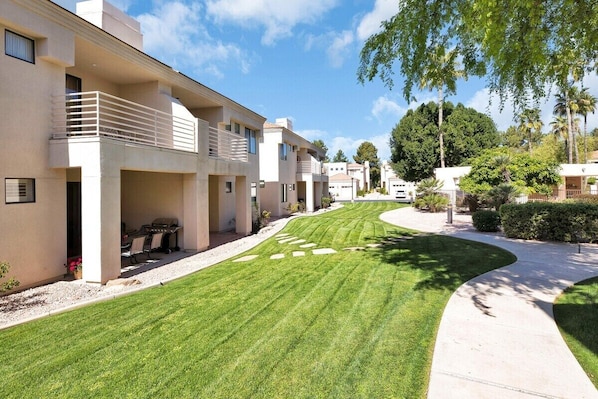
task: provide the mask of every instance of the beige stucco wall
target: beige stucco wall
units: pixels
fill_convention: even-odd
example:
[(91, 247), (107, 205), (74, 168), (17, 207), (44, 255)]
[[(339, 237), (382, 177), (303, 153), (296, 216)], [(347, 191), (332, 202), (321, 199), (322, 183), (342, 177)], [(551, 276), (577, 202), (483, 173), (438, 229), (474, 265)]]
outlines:
[[(16, 277), (23, 287), (42, 281), (50, 280), (60, 277), (65, 273), (66, 225), (66, 171), (48, 169), (48, 150), (47, 145), (51, 130), (51, 94), (64, 92), (64, 65), (73, 61), (73, 37), (58, 26), (33, 15), (24, 14), (10, 2), (2, 1), (0, 5), (0, 113), (0, 194), (0, 260), (7, 261), (11, 266), (10, 275)], [(36, 40), (37, 54), (34, 64), (5, 55), (4, 42), (4, 31), (7, 27), (13, 32), (43, 41), (41, 48)], [(5, 204), (5, 178), (35, 178), (36, 199), (34, 203), (18, 204)], [(20, 101), (13, 101), (16, 96)]]

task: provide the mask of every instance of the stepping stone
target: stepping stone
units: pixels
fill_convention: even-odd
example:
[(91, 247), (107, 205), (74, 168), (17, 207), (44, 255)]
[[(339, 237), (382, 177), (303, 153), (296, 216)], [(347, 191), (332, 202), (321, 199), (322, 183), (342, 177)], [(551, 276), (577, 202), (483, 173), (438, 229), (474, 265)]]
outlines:
[(284, 238), (280, 240), (277, 241), (280, 243), (287, 243), (289, 242), (297, 239), (297, 237), (287, 237), (285, 238)]
[(293, 257), (298, 257), (305, 256), (305, 252), (303, 251), (293, 251)]
[(289, 243), (289, 244), (293, 245), (294, 244), (300, 244), (305, 242), (307, 240), (303, 239), (298, 239), (300, 240), (296, 240)]
[(310, 243), (306, 244), (300, 245), (301, 248), (310, 248), (315, 246), (318, 244), (313, 243)]
[(313, 252), (314, 255), (331, 254), (333, 254), (337, 252), (337, 251), (331, 248), (322, 248), (320, 249), (314, 249)]
[(344, 248), (344, 250), (349, 251), (358, 251), (365, 250), (365, 247), (346, 247), (348, 248)]
[(289, 233), (282, 233), (278, 234), (274, 237), (279, 238), (285, 237), (289, 235)]
[(258, 255), (246, 255), (246, 256), (236, 259), (232, 262), (245, 262), (250, 261), (258, 257)]
[(270, 256), (270, 259), (281, 259), (285, 257), (285, 255), (283, 254), (275, 254)]
[(377, 248), (381, 246), (383, 244), (377, 243), (372, 243), (365, 245), (370, 248)]

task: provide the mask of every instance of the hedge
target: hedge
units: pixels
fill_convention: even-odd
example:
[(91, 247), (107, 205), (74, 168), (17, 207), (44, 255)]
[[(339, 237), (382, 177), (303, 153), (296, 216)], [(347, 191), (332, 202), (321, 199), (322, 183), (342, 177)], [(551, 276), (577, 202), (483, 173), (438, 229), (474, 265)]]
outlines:
[(587, 203), (549, 203), (531, 202), (523, 204), (507, 204), (500, 207), (501, 224), (505, 237), (534, 240), (573, 242), (598, 242), (598, 205)]
[(490, 210), (478, 210), (472, 214), (472, 221), (473, 225), (478, 231), (485, 232), (497, 232), (501, 223), (500, 216), (498, 212)]

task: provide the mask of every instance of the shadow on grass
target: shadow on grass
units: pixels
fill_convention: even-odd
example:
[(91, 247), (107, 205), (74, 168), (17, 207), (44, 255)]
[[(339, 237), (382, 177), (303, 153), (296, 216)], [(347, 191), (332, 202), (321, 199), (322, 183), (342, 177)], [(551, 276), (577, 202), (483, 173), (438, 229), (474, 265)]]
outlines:
[(513, 263), (516, 259), (512, 254), (499, 248), (485, 244), (447, 236), (428, 234), (403, 234), (395, 236), (383, 238), (377, 250), (371, 252), (383, 262), (405, 268), (422, 271), (422, 279), (416, 284), (415, 289), (420, 290), (438, 289), (443, 290), (455, 290), (464, 283), (477, 276), (491, 270)]

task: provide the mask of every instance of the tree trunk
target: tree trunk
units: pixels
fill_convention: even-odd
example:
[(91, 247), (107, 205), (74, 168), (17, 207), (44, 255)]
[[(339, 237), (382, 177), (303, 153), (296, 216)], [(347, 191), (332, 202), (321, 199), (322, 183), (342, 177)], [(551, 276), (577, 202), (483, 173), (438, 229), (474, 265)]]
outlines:
[(572, 127), (572, 121), (571, 110), (569, 106), (569, 98), (567, 95), (566, 100), (566, 109), (568, 128), (568, 163), (571, 164), (573, 163), (573, 142), (574, 144), (573, 137), (574, 137)]
[(583, 139), (584, 159), (584, 163), (587, 163), (587, 143), (586, 139), (587, 135), (587, 115), (584, 115), (584, 122)]
[(438, 121), (439, 135), (440, 157), (440, 164), (441, 168), (445, 168), (445, 161), (443, 137), (442, 125), (443, 121), (443, 91), (442, 86), (438, 88), (439, 117)]

